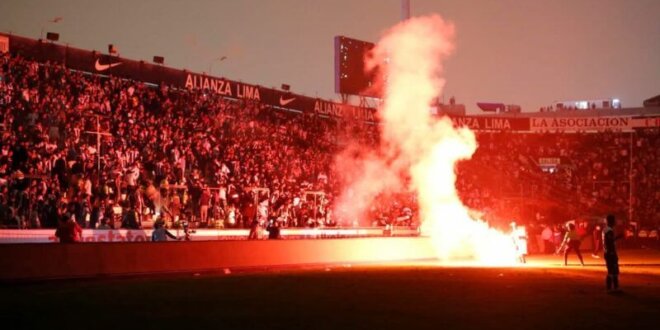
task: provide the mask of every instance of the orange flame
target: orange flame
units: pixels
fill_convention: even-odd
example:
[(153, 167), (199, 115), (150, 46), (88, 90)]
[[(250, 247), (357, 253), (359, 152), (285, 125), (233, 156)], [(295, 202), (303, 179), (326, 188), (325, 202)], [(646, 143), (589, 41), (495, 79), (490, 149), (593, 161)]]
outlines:
[(401, 178), (392, 183), (378, 175), (382, 174), (406, 172), (411, 178), (410, 188), (418, 194), (420, 214), (422, 221), (422, 232), (432, 238), (440, 261), (472, 260), (480, 264), (496, 265), (515, 264), (517, 257), (516, 249), (510, 236), (491, 228), (484, 221), (471, 217), (472, 212), (460, 200), (455, 185), (456, 180), (455, 165), (457, 161), (470, 158), (477, 148), (474, 133), (467, 128), (456, 129), (448, 118), (436, 119), (431, 115), (429, 106), (434, 98), (441, 94), (445, 81), (441, 76), (444, 61), (454, 50), (454, 26), (437, 15), (408, 19), (387, 31), (373, 50), (372, 57), (367, 60), (367, 68), (380, 65), (386, 79), (384, 83), (385, 101), (379, 110), (383, 126), (381, 158), (375, 163), (373, 157), (369, 162), (369, 171), (348, 188), (354, 193), (358, 189), (366, 199), (388, 189), (396, 189), (401, 186)]

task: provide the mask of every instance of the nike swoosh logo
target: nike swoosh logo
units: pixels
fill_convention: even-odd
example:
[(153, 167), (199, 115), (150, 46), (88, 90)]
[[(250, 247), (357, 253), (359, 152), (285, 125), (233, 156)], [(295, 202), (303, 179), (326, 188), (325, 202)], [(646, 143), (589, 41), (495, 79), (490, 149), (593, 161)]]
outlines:
[(95, 63), (95, 69), (98, 71), (104, 71), (111, 68), (122, 64), (121, 62), (106, 64), (102, 64), (100, 63), (100, 59), (97, 59)]
[(285, 106), (292, 102), (296, 99), (295, 97), (288, 99), (284, 99), (283, 96), (280, 96), (279, 102), (281, 106)]

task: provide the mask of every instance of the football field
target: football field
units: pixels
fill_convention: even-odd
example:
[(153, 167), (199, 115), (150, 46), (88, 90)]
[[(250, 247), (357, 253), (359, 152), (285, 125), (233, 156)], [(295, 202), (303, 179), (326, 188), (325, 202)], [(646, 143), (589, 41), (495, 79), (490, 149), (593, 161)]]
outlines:
[(126, 328), (193, 329), (245, 329), (266, 328), (289, 329), (526, 329), (566, 329), (589, 328), (612, 329), (655, 329), (660, 321), (660, 252), (649, 250), (621, 252), (621, 293), (608, 294), (604, 287), (604, 268), (601, 260), (586, 256), (587, 266), (574, 266), (563, 267), (559, 256), (533, 257), (526, 266), (509, 268), (488, 268), (460, 265), (440, 265), (434, 262), (375, 265), (318, 265), (267, 269), (221, 270), (216, 273), (167, 275), (22, 283), (3, 283), (0, 289), (0, 323), (3, 329), (43, 328), (118, 329)]

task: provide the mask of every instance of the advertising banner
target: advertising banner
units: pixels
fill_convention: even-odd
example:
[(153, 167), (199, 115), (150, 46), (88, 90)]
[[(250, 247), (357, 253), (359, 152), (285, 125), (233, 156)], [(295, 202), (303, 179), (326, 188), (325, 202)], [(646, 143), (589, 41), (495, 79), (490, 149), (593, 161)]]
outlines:
[(654, 116), (656, 117), (651, 116), (653, 117), (638, 117), (632, 118), (632, 126), (635, 128), (656, 128), (660, 127), (660, 116)]
[[(234, 99), (254, 101), (277, 108), (306, 113), (315, 114), (321, 117), (337, 118), (371, 122), (377, 121), (376, 109), (356, 106), (314, 98), (280, 90), (187, 71), (101, 53), (18, 36), (0, 34), (0, 51), (4, 46), (8, 50), (11, 42), (11, 52), (42, 62), (61, 63), (72, 69), (102, 75), (110, 75), (155, 84), (164, 84), (177, 88), (195, 90), (204, 90)], [(660, 117), (639, 117), (621, 116), (599, 117), (534, 117), (464, 116), (450, 113), (450, 117), (456, 126), (466, 126), (474, 130), (499, 131), (543, 132), (564, 131), (568, 132), (613, 130), (618, 131), (629, 131), (635, 128), (660, 127)]]
[(540, 166), (555, 166), (560, 164), (561, 163), (561, 159), (557, 157), (542, 157), (541, 159), (540, 157), (538, 162)]
[[(281, 233), (282, 239), (319, 238), (360, 237), (372, 237), (383, 236), (383, 228), (282, 228)], [(151, 241), (152, 229), (142, 229), (138, 230), (118, 229), (107, 230), (97, 229), (83, 229), (82, 242), (140, 242)], [(58, 241), (55, 235), (55, 229), (32, 229), (28, 230), (10, 229), (1, 229), (0, 234), (0, 244), (23, 243), (54, 243)], [(189, 232), (189, 239), (193, 241), (236, 240), (246, 240), (249, 234), (249, 229), (197, 229)], [(416, 236), (420, 233), (413, 229), (405, 228), (398, 228), (391, 234), (395, 236)], [(185, 235), (182, 229), (169, 229), (170, 233), (182, 239)], [(262, 236), (267, 238), (268, 232), (263, 229)]]
[(530, 131), (530, 125), (529, 118), (518, 118), (496, 117), (474, 116), (452, 116), (451, 118), (455, 126), (466, 126), (473, 130), (485, 130), (508, 131)]
[(10, 51), (9, 44), (9, 38), (6, 36), (0, 35), (0, 53), (5, 53)]
[(530, 125), (531, 131), (537, 132), (540, 131), (547, 131), (551, 132), (558, 131), (601, 131), (605, 130), (624, 131), (630, 131), (633, 127), (631, 117), (567, 117), (545, 118), (530, 118)]

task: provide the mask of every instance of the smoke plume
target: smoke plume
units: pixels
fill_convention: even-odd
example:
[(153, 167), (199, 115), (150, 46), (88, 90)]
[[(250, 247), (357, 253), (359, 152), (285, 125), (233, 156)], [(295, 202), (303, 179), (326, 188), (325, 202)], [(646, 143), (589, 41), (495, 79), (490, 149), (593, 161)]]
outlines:
[(455, 165), (460, 160), (469, 159), (477, 147), (474, 133), (467, 128), (454, 128), (450, 119), (433, 117), (430, 111), (431, 102), (441, 93), (446, 81), (442, 78), (443, 62), (454, 52), (455, 26), (436, 15), (409, 19), (386, 31), (374, 49), (366, 64), (368, 68), (380, 66), (384, 95), (384, 102), (379, 109), (380, 129), (380, 142), (377, 148), (368, 151), (353, 146), (337, 158), (337, 168), (354, 174), (346, 179), (349, 183), (338, 203), (348, 216), (357, 218), (365, 215), (367, 208), (379, 194), (401, 191), (411, 191), (417, 194), (423, 234), (431, 236), (441, 260), (472, 259), (482, 263), (508, 263), (515, 259), (515, 250), (509, 237), (489, 227), (485, 222), (471, 217), (472, 212), (462, 204), (455, 187), (456, 178)]

